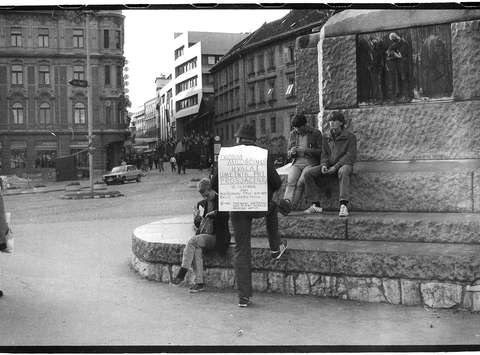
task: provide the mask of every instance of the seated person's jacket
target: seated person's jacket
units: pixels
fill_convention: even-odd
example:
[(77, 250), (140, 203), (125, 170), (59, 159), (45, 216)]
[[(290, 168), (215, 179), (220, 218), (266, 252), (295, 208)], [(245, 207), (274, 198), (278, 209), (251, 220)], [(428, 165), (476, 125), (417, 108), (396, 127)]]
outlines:
[(356, 162), (357, 148), (357, 140), (355, 135), (346, 129), (343, 129), (338, 136), (334, 137), (330, 132), (323, 138), (321, 161), (321, 165), (330, 168), (331, 166), (335, 166), (337, 170), (344, 165), (352, 165)]
[[(215, 248), (220, 254), (224, 254), (227, 250), (230, 243), (231, 237), (228, 225), (229, 216), (229, 212), (218, 212), (218, 197), (217, 195), (213, 201), (213, 207), (216, 212), (214, 217), (213, 226), (213, 233), (216, 237)], [(204, 210), (204, 215), (208, 214), (207, 208), (208, 204), (206, 199), (197, 202), (197, 210), (201, 205)], [(195, 226), (198, 228), (202, 219), (196, 218), (194, 221)]]

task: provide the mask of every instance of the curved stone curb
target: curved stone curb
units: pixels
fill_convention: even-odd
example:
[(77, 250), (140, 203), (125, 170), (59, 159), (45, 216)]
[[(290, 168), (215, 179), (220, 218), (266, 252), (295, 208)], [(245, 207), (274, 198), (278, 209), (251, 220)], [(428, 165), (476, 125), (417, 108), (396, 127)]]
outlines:
[[(469, 280), (479, 273), (479, 246), (411, 243), (387, 243), (371, 241), (327, 240), (311, 240), (291, 239), (283, 261), (272, 261), (266, 238), (252, 238), (252, 281), (254, 290), (280, 293), (332, 297), (349, 300), (410, 305), (424, 305), (437, 308), (459, 308), (475, 310), (476, 297), (466, 290)], [(190, 214), (162, 220), (141, 226), (135, 229), (132, 236), (132, 268), (142, 276), (149, 279), (168, 283), (174, 274), (178, 271), (184, 245), (193, 232)], [(232, 265), (232, 247), (224, 257), (214, 253), (206, 253), (204, 259), (207, 286), (219, 288), (233, 287), (235, 283)]]
[(63, 199), (79, 200), (80, 199), (90, 199), (111, 198), (124, 196), (123, 194), (117, 191), (112, 191), (110, 192), (94, 192), (93, 195), (89, 192), (81, 192), (73, 194), (66, 194), (61, 197)]

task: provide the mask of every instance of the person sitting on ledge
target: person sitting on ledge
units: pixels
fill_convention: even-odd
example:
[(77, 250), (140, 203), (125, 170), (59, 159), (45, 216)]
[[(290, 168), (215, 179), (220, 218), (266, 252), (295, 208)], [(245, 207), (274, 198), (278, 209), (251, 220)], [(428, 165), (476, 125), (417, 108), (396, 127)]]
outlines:
[(304, 176), (307, 171), (320, 163), (321, 152), (322, 148), (322, 135), (320, 131), (309, 126), (303, 114), (297, 114), (292, 121), (293, 130), (290, 132), (288, 156), (289, 159), (293, 158), (292, 165), (288, 173), (286, 189), (284, 194), (284, 198), (279, 201), (279, 211), (284, 215), (289, 214), (293, 206), (296, 206), (299, 198), (303, 195), (304, 187)]
[(195, 275), (195, 284), (189, 288), (191, 293), (204, 291), (205, 287), (203, 275), (203, 259), (202, 254), (203, 250), (215, 250), (224, 255), (230, 243), (231, 237), (228, 226), (229, 212), (218, 212), (218, 196), (212, 187), (209, 179), (203, 178), (198, 184), (198, 190), (204, 199), (197, 204), (197, 209), (194, 222), (197, 228), (197, 234), (190, 238), (184, 248), (181, 267), (177, 275), (170, 283), (178, 285), (184, 281), (186, 273), (193, 264)]
[(345, 119), (343, 114), (338, 111), (333, 111), (329, 118), (329, 123), (330, 129), (328, 134), (324, 135), (323, 140), (321, 161), (320, 166), (313, 167), (306, 172), (304, 176), (305, 182), (305, 193), (308, 199), (313, 202), (311, 206), (303, 212), (310, 214), (311, 213), (321, 213), (322, 209), (320, 206), (319, 187), (324, 184), (323, 179), (338, 175), (340, 194), (339, 192), (340, 206), (339, 217), (348, 217), (348, 208), (350, 181), (350, 177), (353, 171), (353, 166), (356, 160), (357, 148), (357, 140), (355, 135), (345, 128)]

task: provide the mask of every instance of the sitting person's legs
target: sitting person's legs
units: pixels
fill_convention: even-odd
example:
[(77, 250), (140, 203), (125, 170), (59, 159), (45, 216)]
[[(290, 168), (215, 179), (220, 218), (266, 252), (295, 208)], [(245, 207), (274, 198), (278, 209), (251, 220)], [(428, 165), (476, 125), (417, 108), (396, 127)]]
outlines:
[(311, 167), (305, 172), (304, 177), (304, 184), (305, 188), (304, 193), (307, 200), (312, 202), (312, 205), (308, 209), (303, 212), (308, 213), (320, 213), (323, 211), (319, 203), (320, 199), (320, 190), (317, 182), (324, 177), (321, 171), (321, 166), (317, 166)]
[(305, 188), (305, 174), (310, 170), (316, 166), (313, 166), (309, 165), (304, 168), (297, 182), (296, 190), (292, 201), (292, 206), (293, 208), (297, 208), (301, 200), (304, 196)]
[(192, 265), (195, 260), (194, 266), (195, 270), (196, 283), (203, 284), (203, 259), (202, 255), (203, 249), (210, 250), (215, 247), (215, 235), (209, 234), (200, 234), (194, 236), (189, 239), (184, 249), (183, 254), (181, 267), (177, 275), (173, 281), (172, 279), (172, 283), (177, 284), (183, 281), (188, 270)]
[(339, 191), (340, 209), (339, 216), (344, 217), (348, 216), (348, 210), (347, 206), (349, 200), (350, 178), (353, 171), (353, 165), (343, 165), (338, 171), (339, 187), (340, 193)]

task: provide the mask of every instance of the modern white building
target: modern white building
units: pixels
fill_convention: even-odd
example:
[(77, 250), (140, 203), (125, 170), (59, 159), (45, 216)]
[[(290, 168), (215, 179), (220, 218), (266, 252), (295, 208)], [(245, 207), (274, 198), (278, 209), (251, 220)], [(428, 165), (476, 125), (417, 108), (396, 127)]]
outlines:
[(194, 131), (201, 132), (206, 130), (211, 131), (213, 123), (213, 115), (211, 111), (213, 95), (213, 79), (209, 71), (232, 46), (247, 36), (249, 33), (188, 32), (174, 33), (173, 50), (174, 63), (171, 78), (158, 92), (159, 122), (165, 122), (164, 127), (170, 127), (170, 132), (163, 131), (160, 124), (160, 133), (162, 137), (175, 132), (177, 137), (181, 137)]

